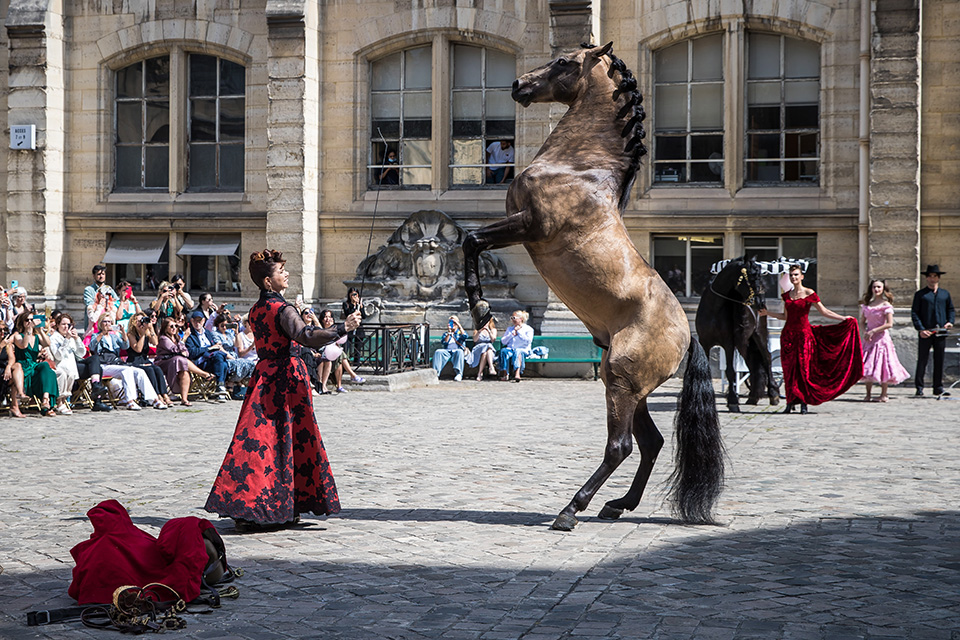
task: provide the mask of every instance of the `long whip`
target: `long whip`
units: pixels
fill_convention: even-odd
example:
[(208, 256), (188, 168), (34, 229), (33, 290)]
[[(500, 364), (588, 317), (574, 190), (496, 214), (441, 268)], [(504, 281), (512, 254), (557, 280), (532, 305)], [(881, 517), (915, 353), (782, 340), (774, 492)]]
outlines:
[[(379, 200), (379, 195), (382, 188), (382, 183), (388, 152), (388, 146), (382, 133), (378, 126), (377, 132), (384, 149), (383, 156), (379, 170), (380, 171), (377, 186), (377, 191), (368, 239), (368, 243), (364, 264), (369, 257), (372, 244), (372, 237), (376, 220)], [(361, 283), (359, 293), (360, 304), (362, 304), (367, 269), (365, 268), (362, 273)]]

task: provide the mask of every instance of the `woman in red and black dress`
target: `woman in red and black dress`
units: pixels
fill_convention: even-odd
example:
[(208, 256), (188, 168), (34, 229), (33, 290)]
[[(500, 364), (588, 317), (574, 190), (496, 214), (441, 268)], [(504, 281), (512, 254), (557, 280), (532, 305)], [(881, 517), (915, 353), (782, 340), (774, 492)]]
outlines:
[(267, 250), (251, 255), (249, 268), (252, 279), (261, 289), (261, 296), (249, 313), (259, 360), (249, 383), (233, 438), (205, 506), (206, 510), (234, 520), (239, 531), (297, 522), (301, 513), (311, 512), (317, 515), (336, 514), (340, 509), (336, 487), (314, 414), (309, 378), (303, 361), (297, 356), (300, 344), (316, 348), (335, 341), (359, 325), (359, 313), (349, 315), (343, 324), (327, 329), (305, 325), (296, 308), (281, 297), (289, 278), (280, 252)]
[[(851, 316), (842, 316), (826, 308), (814, 290), (804, 287), (802, 269), (793, 264), (788, 272), (792, 289), (783, 294), (784, 314), (761, 310), (760, 315), (768, 315), (785, 321), (780, 338), (782, 367), (787, 404), (784, 413), (789, 413), (800, 403), (800, 413), (807, 413), (807, 404), (818, 405), (836, 398), (855, 384), (862, 376), (862, 355), (857, 320)], [(811, 326), (808, 318), (810, 307), (815, 307), (823, 316), (841, 322), (835, 325)]]

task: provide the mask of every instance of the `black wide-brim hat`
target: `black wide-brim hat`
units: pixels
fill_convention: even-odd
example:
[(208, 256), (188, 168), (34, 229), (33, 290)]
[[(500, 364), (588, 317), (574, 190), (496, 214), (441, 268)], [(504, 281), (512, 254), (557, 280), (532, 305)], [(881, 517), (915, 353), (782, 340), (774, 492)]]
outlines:
[(929, 264), (924, 272), (920, 273), (925, 276), (933, 274), (942, 275), (947, 272), (941, 271), (938, 264)]

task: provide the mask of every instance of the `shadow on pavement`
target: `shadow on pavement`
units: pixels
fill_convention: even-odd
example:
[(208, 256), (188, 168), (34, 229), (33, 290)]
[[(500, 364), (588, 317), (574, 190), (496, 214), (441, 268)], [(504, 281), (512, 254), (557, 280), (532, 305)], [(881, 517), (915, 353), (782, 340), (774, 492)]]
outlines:
[[(421, 639), (426, 638), (572, 638), (586, 635), (609, 638), (953, 638), (960, 625), (960, 511), (920, 512), (909, 518), (823, 518), (786, 527), (744, 531), (672, 527), (663, 528), (654, 545), (634, 549), (613, 541), (636, 530), (625, 523), (584, 522), (571, 535), (543, 531), (543, 544), (530, 552), (531, 538), (524, 538), (525, 555), (519, 560), (510, 545), (485, 545), (483, 551), (471, 549), (467, 540), (447, 557), (405, 552), (402, 543), (368, 550), (352, 562), (325, 562), (314, 539), (302, 562), (270, 558), (271, 549), (294, 549), (315, 531), (284, 531), (255, 536), (257, 554), (240, 555), (227, 544), (233, 563), (247, 572), (237, 583), (242, 597), (207, 616), (188, 616), (187, 637), (276, 638), (305, 637)], [(4, 638), (90, 638), (78, 623), (29, 628), (22, 624), (26, 610), (72, 605), (66, 594), (70, 570), (0, 576), (0, 635)], [(344, 517), (425, 522), (454, 519), (488, 522), (479, 512), (449, 512), (433, 510), (353, 510)], [(575, 542), (568, 535), (588, 539), (597, 561), (583, 563), (553, 562), (549, 552), (555, 545)], [(541, 521), (541, 514), (490, 514), (493, 522), (510, 525)], [(427, 523), (415, 535), (457, 537), (456, 531), (431, 529)], [(384, 527), (384, 537), (398, 530)]]

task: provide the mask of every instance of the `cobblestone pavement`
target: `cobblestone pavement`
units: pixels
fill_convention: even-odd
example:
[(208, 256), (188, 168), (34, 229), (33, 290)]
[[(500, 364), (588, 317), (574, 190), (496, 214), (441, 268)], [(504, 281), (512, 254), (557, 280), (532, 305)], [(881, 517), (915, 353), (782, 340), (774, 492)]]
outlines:
[[(776, 414), (764, 405), (721, 416), (729, 460), (727, 487), (719, 506), (721, 526), (684, 526), (672, 520), (663, 502), (663, 484), (671, 468), (672, 411), (679, 386), (674, 380), (652, 397), (653, 416), (668, 440), (640, 509), (612, 523), (594, 517), (604, 502), (625, 492), (639, 459), (636, 453), (611, 477), (572, 533), (551, 532), (547, 526), (599, 463), (605, 439), (603, 391), (600, 382), (532, 379), (519, 384), (453, 382), (396, 393), (355, 393), (314, 399), (344, 508), (340, 518), (308, 520), (297, 529), (235, 536), (230, 520), (217, 521), (233, 563), (247, 570), (238, 584), (242, 598), (207, 616), (188, 616), (188, 628), (176, 637), (217, 638), (495, 639), (622, 638), (960, 638), (960, 400), (909, 399), (909, 389), (894, 389), (889, 404), (861, 404), (861, 387), (805, 416)], [(191, 410), (85, 413), (69, 418), (0, 419), (0, 638), (79, 638), (116, 636), (74, 623), (28, 628), (23, 623), (26, 611), (72, 605), (66, 594), (73, 564), (68, 550), (92, 532), (84, 513), (101, 500), (115, 497), (129, 509), (135, 523), (154, 534), (168, 518), (204, 514), (201, 508), (233, 430), (240, 404), (198, 404)]]

